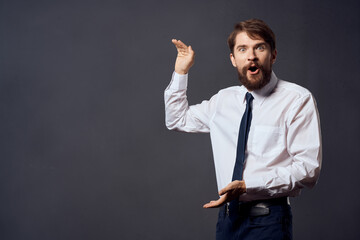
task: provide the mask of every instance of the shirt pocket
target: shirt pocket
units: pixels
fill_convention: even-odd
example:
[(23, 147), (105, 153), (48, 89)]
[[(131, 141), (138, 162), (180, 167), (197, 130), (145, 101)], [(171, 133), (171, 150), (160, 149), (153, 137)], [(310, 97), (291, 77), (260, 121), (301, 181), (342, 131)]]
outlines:
[(284, 128), (279, 127), (275, 126), (255, 126), (253, 134), (252, 143), (252, 149), (254, 154), (258, 156), (265, 157), (274, 157), (282, 152), (285, 148), (285, 132)]

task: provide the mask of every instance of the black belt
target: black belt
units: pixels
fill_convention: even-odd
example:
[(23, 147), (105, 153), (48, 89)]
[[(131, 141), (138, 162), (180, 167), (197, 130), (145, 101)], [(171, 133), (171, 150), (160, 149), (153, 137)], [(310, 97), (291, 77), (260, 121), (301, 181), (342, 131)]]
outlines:
[[(250, 216), (254, 217), (258, 216), (262, 216), (270, 214), (270, 211), (269, 207), (275, 205), (287, 205), (289, 204), (288, 197), (280, 197), (282, 198), (278, 198), (263, 200), (259, 200), (247, 202), (239, 202), (239, 209), (238, 214), (241, 216)], [(225, 210), (228, 216), (229, 214), (229, 204), (225, 204)]]

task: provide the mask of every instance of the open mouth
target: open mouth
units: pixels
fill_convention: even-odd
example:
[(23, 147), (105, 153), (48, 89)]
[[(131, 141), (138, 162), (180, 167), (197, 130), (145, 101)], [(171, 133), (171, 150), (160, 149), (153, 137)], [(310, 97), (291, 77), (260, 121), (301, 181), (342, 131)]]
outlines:
[(250, 66), (248, 69), (248, 70), (250, 73), (251, 74), (258, 74), (260, 69), (255, 65), (254, 66)]
[(256, 72), (258, 68), (256, 66), (252, 66), (248, 69), (252, 72)]

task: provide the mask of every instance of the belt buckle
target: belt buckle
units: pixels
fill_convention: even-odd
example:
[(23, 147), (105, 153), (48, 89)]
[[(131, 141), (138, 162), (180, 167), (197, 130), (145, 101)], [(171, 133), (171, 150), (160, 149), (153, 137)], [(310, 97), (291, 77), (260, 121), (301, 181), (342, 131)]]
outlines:
[(260, 207), (252, 207), (250, 210), (249, 214), (251, 217), (255, 217), (269, 215), (270, 213), (270, 209), (268, 207), (264, 208)]
[(255, 204), (254, 207), (265, 208), (267, 208), (269, 205), (262, 202)]

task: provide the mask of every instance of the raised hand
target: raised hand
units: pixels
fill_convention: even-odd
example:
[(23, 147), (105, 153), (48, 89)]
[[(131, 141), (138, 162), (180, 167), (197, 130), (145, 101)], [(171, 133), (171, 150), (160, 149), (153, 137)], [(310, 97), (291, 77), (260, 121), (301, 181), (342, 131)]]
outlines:
[(178, 53), (175, 64), (175, 72), (179, 74), (187, 74), (189, 70), (192, 66), (194, 64), (194, 60), (195, 54), (191, 46), (188, 46), (181, 41), (180, 40), (172, 39), (172, 43), (174, 44), (177, 49)]

